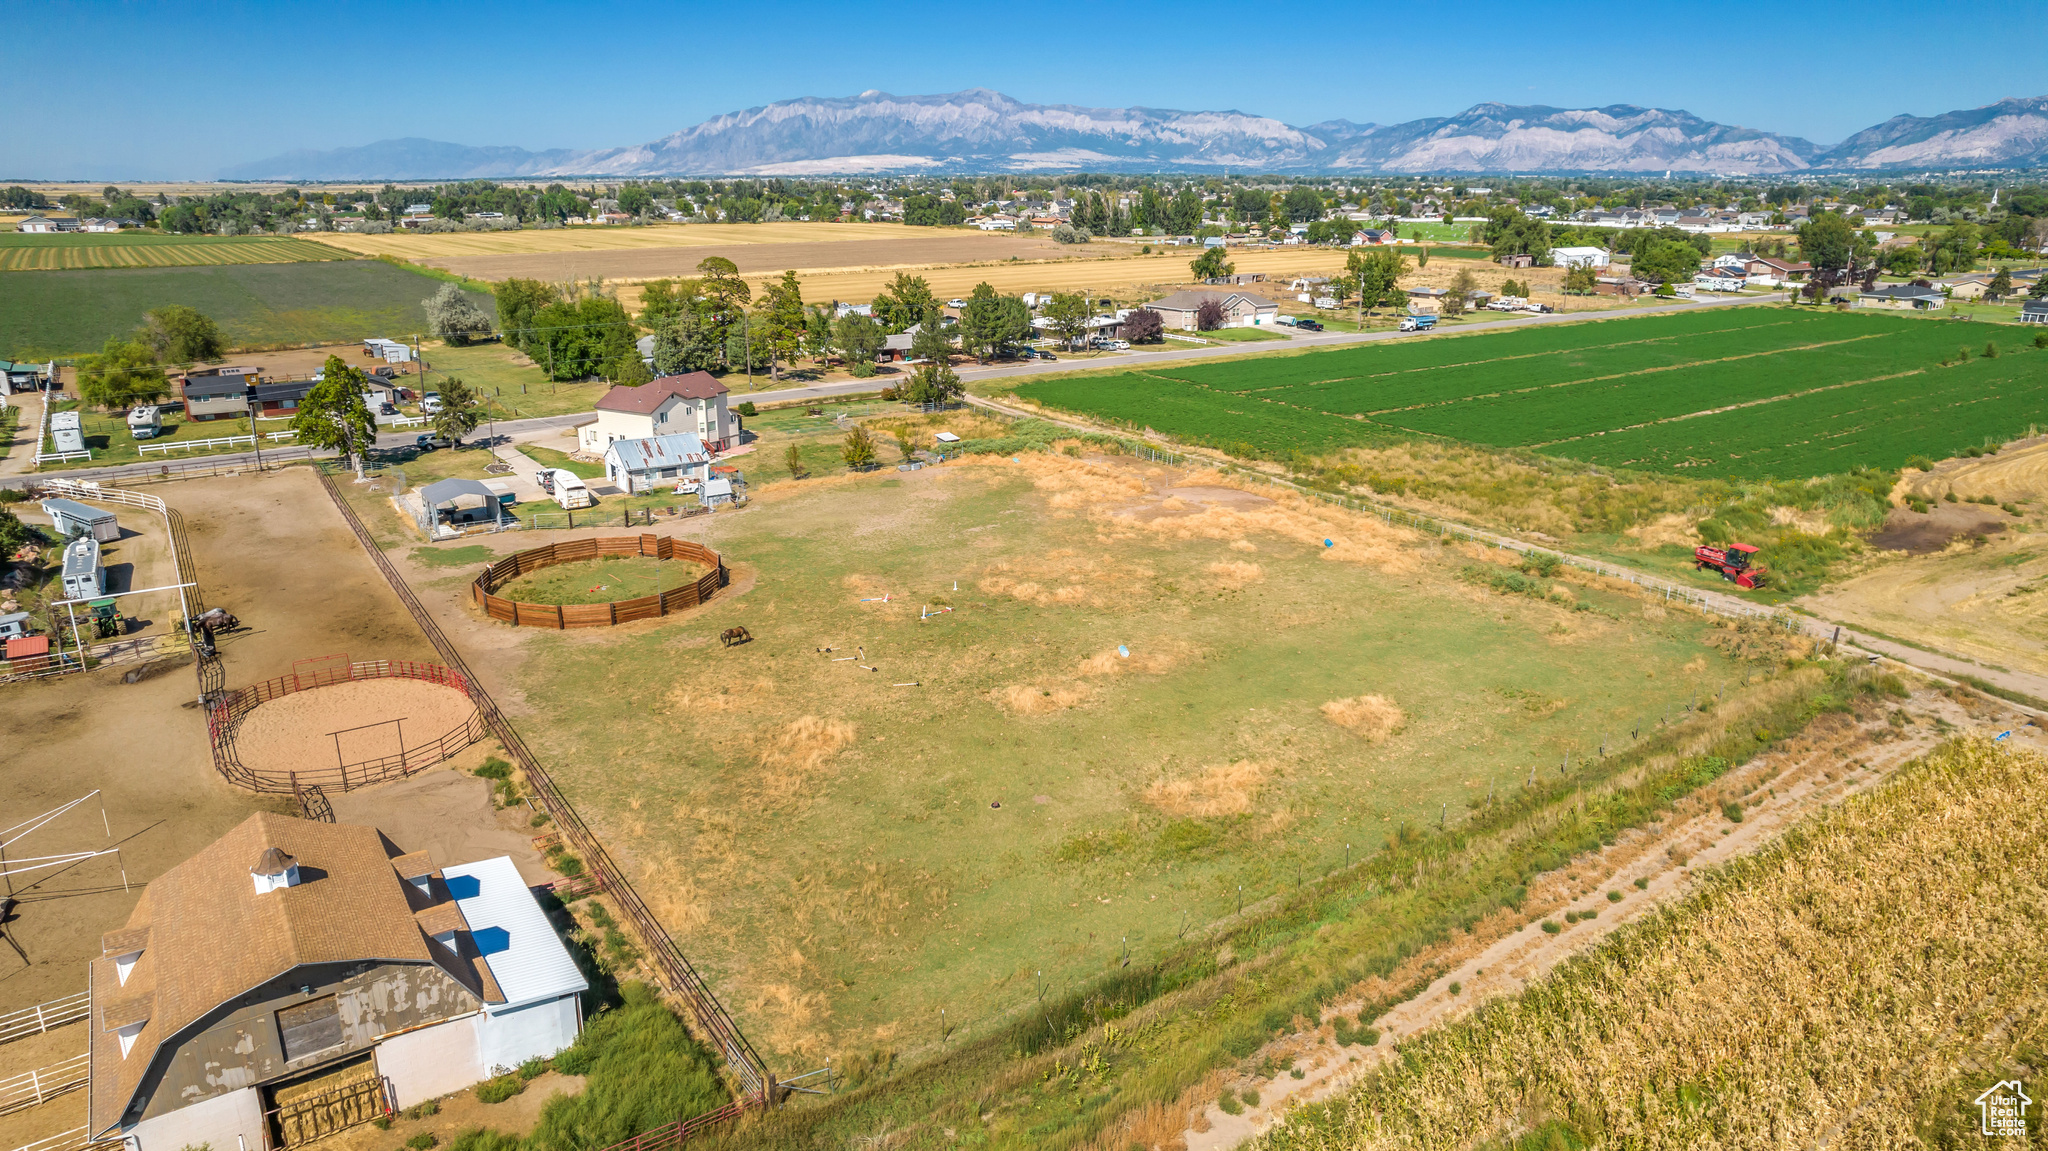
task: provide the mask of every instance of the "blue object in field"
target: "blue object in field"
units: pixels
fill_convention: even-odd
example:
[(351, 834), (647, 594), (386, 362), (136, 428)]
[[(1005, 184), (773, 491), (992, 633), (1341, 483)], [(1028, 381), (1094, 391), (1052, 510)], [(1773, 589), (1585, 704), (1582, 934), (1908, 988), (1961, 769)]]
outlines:
[(1323, 542), (1325, 547), (1328, 548), (1335, 546), (1332, 540), (1326, 538)]
[(1119, 645), (1118, 650), (1119, 657), (1128, 658), (1131, 653), (1126, 645)]
[(1994, 742), (2007, 740), (2013, 733), (2009, 730), (1999, 734), (1994, 738)]

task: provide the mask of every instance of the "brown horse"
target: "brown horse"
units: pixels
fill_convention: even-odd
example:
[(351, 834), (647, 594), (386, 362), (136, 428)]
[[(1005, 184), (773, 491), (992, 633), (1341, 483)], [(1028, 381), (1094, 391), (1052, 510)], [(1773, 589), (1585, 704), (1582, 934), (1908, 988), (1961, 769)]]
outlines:
[(736, 626), (721, 632), (720, 639), (723, 645), (727, 648), (752, 641), (751, 635), (744, 626)]

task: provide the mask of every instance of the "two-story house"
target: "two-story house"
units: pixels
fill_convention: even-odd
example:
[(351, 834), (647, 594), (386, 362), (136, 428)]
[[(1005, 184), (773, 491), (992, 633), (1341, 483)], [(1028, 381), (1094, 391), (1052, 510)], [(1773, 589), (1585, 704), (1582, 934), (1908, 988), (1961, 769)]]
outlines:
[(259, 381), (257, 369), (252, 367), (226, 366), (193, 369), (178, 379), (178, 390), (187, 420), (203, 421), (245, 417), (249, 407), (246, 396), (248, 388)]
[(150, 883), (124, 927), (103, 936), (103, 956), (88, 965), (91, 1000), (87, 1113), (91, 1138), (126, 1138), (130, 1151), (171, 1151), (198, 1146), (259, 1151), (323, 1132), (343, 1116), (358, 1122), (466, 1087), (531, 1058), (560, 1052), (579, 1034), (584, 977), (509, 857), (438, 869), (424, 852), (398, 856), (378, 830), (259, 813)]
[(694, 434), (714, 453), (738, 446), (742, 430), (739, 417), (728, 409), (727, 388), (710, 374), (700, 371), (679, 375), (663, 376), (639, 387), (614, 386), (595, 404), (598, 419), (577, 429), (580, 449), (600, 456), (611, 443), (679, 433)]

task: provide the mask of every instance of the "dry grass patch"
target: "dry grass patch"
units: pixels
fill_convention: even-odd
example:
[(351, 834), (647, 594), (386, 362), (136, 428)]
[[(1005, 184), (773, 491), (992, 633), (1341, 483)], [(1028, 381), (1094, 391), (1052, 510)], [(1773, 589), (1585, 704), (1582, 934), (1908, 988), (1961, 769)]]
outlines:
[(845, 721), (806, 715), (793, 721), (764, 740), (758, 754), (762, 770), (756, 778), (759, 786), (771, 799), (791, 800), (831, 771), (833, 757), (853, 743), (857, 733), (856, 726)]
[(757, 707), (776, 690), (773, 681), (763, 678), (750, 680), (736, 680), (719, 685), (705, 684), (680, 684), (667, 693), (666, 700), (673, 713), (729, 712)]
[(1406, 718), (1401, 708), (1386, 697), (1374, 693), (1330, 701), (1321, 705), (1320, 710), (1327, 720), (1356, 734), (1372, 743), (1382, 742), (1402, 728)]
[(989, 692), (990, 700), (1005, 710), (1018, 715), (1040, 715), (1082, 706), (1094, 701), (1095, 689), (1083, 684), (1058, 684), (1047, 687), (1028, 684), (1011, 684)]
[(1205, 569), (1211, 578), (1212, 585), (1227, 590), (1238, 590), (1264, 580), (1264, 569), (1257, 563), (1241, 561), (1222, 561), (1209, 563)]
[(1204, 818), (1249, 812), (1261, 788), (1274, 773), (1273, 764), (1258, 760), (1241, 760), (1225, 765), (1211, 766), (1193, 778), (1161, 779), (1148, 786), (1142, 797), (1146, 803), (1170, 816)]

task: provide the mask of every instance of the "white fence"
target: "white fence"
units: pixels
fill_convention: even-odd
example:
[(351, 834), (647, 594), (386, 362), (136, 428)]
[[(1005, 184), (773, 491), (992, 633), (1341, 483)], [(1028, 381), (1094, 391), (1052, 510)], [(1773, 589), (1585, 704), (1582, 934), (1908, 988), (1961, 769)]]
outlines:
[(37, 1106), (51, 1099), (86, 1086), (88, 1075), (88, 1053), (82, 1053), (58, 1063), (0, 1080), (0, 1116)]
[(0, 1016), (0, 1045), (85, 1018), (90, 1012), (90, 991), (83, 991), (75, 994)]
[[(159, 452), (164, 453), (192, 449), (231, 448), (238, 445), (256, 446), (255, 436), (241, 435), (201, 439), (138, 444), (138, 451), (142, 453)], [(297, 434), (295, 430), (264, 433), (264, 439), (274, 442), (292, 438)]]
[(117, 1138), (96, 1141), (89, 1138), (89, 1128), (82, 1126), (66, 1132), (21, 1146), (15, 1151), (85, 1151), (89, 1148), (104, 1148), (110, 1150), (127, 1146), (124, 1139)]
[(423, 416), (400, 416), (388, 419), (385, 423), (386, 427), (397, 428), (409, 428), (424, 425), (429, 421)]

